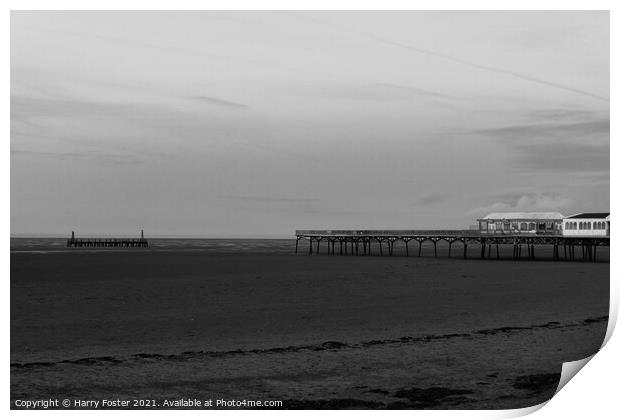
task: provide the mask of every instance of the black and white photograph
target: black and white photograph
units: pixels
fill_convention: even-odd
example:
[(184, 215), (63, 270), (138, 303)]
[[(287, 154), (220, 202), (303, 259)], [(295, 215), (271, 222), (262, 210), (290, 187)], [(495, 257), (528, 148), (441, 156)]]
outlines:
[(567, 379), (565, 363), (586, 360), (599, 351), (610, 335), (610, 11), (596, 10), (10, 10), (10, 143), (10, 248), (10, 410), (512, 410), (544, 405)]

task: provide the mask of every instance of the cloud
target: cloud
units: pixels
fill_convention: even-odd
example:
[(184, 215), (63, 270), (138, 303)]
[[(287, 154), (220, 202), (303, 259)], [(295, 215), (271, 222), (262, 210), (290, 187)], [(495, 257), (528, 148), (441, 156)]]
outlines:
[(421, 97), (434, 100), (453, 99), (453, 97), (437, 92), (411, 86), (407, 86), (387, 83), (312, 83), (299, 86), (285, 88), (287, 92), (291, 92), (298, 95), (305, 95), (326, 97), (357, 101), (374, 101), (378, 102), (399, 101), (403, 101)]
[(590, 185), (610, 185), (610, 175), (609, 171), (604, 171), (602, 172), (597, 172), (580, 175), (579, 178), (585, 181)]
[(437, 92), (410, 86), (399, 85), (395, 84), (387, 83), (380, 83), (377, 85), (397, 90), (401, 90), (415, 95), (429, 96), (431, 97), (448, 99), (452, 99), (455, 97)]
[(584, 121), (594, 121), (595, 113), (589, 110), (575, 109), (567, 109), (557, 108), (555, 109), (540, 109), (526, 112), (528, 117), (534, 120), (570, 121), (574, 121), (579, 120)]
[(512, 169), (520, 172), (529, 171), (546, 173), (557, 172), (608, 172), (610, 156), (610, 118), (589, 119), (584, 121), (574, 121), (577, 119), (587, 117), (588, 111), (554, 109), (540, 112), (528, 112), (526, 117), (540, 122), (520, 125), (513, 125), (482, 130), (477, 130), (476, 133), (493, 138), (494, 140), (506, 142), (510, 148), (508, 157)]
[(482, 64), (458, 57), (427, 49), (401, 43), (366, 32), (360, 31), (354, 31), (382, 43), (422, 54), (433, 56), (460, 64), (470, 67), (494, 73), (507, 75), (519, 79), (533, 83), (547, 86), (566, 91), (589, 97), (600, 101), (609, 102), (609, 98), (599, 94), (570, 86), (543, 79), (511, 70)]
[(502, 201), (497, 201), (489, 205), (472, 209), (467, 213), (473, 215), (484, 215), (492, 212), (513, 211), (559, 211), (573, 204), (571, 200), (557, 193), (529, 193), (521, 195), (517, 195), (510, 199)]
[(218, 98), (202, 95), (198, 95), (200, 96), (195, 96), (190, 98), (194, 99), (211, 104), (230, 108), (245, 109), (249, 108), (249, 106), (244, 104), (234, 102)]
[(144, 161), (135, 155), (125, 154), (104, 153), (91, 151), (87, 152), (59, 152), (37, 151), (15, 149), (11, 149), (11, 155), (22, 156), (33, 156), (47, 158), (55, 158), (69, 160), (96, 160), (105, 163), (117, 165), (130, 165), (142, 163)]
[(309, 203), (318, 202), (319, 200), (315, 198), (305, 198), (301, 197), (297, 198), (288, 197), (258, 196), (225, 196), (222, 198), (239, 201), (255, 203), (277, 204), (288, 203)]
[[(609, 98), (598, 93), (544, 79), (507, 68), (503, 68), (484, 64), (454, 55), (444, 53), (440, 51), (394, 40), (374, 33), (333, 24), (323, 20), (304, 16), (304, 19), (323, 26), (329, 26), (333, 28), (373, 40), (378, 43), (405, 50), (419, 54), (434, 57), (462, 65), (468, 67), (492, 73), (505, 75), (535, 84), (546, 86), (588, 97), (609, 103)], [(291, 14), (291, 16), (300, 17), (300, 14)]]
[(530, 139), (533, 137), (555, 137), (562, 138), (567, 135), (574, 136), (605, 135), (609, 136), (610, 130), (610, 118), (606, 118), (582, 122), (570, 123), (544, 123), (521, 125), (515, 125), (474, 131), (475, 133), (507, 139)]
[[(315, 74), (303, 67), (291, 67), (281, 63), (271, 60), (255, 59), (229, 54), (222, 54), (202, 49), (190, 48), (183, 46), (169, 45), (154, 43), (137, 39), (97, 34), (93, 32), (86, 32), (82, 31), (78, 32), (59, 30), (30, 25), (14, 24), (13, 19), (11, 25), (11, 33), (18, 29), (46, 34), (50, 34), (82, 40), (93, 40), (123, 47), (132, 47), (139, 51), (146, 49), (150, 49), (170, 53), (174, 53), (191, 57), (205, 57), (216, 61), (227, 62), (277, 69), (292, 73)], [(72, 14), (81, 13), (86, 13), (73, 11)]]
[(591, 144), (550, 143), (552, 144), (533, 144), (516, 146), (514, 150), (518, 153), (513, 159), (516, 169), (525, 169), (534, 170), (540, 172), (556, 172), (560, 171), (575, 172), (593, 172), (608, 171), (610, 162), (610, 153), (609, 144), (598, 145)]
[(426, 206), (434, 204), (445, 201), (446, 200), (451, 196), (447, 194), (443, 194), (439, 193), (440, 194), (432, 194), (422, 197), (415, 202), (419, 205)]
[(175, 109), (164, 105), (133, 102), (107, 102), (87, 101), (76, 99), (59, 99), (37, 98), (15, 95), (11, 95), (11, 120), (31, 119), (39, 117), (48, 117), (52, 118), (69, 117), (75, 120), (99, 120), (103, 119), (118, 120), (140, 120), (157, 121), (173, 119), (182, 113)]

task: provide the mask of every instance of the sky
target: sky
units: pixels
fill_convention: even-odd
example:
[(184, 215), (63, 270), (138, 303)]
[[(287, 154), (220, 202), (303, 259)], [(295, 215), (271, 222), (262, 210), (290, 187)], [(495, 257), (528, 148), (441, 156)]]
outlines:
[(114, 12), (12, 11), (11, 16), (11, 235), (122, 234), (132, 235), (144, 229), (146, 235), (260, 237), (293, 235), (295, 229), (465, 229), (487, 213), (498, 211), (559, 211), (566, 215), (580, 212), (609, 210), (609, 13), (600, 11), (428, 12), (284, 12)]

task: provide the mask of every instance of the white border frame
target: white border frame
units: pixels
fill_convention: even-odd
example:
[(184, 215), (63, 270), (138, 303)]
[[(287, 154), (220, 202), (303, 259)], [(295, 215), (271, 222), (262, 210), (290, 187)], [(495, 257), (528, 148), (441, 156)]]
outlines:
[[(372, 1), (364, 0), (351, 1), (341, 0), (299, 0), (295, 1), (273, 0), (256, 1), (246, 0), (181, 0), (171, 1), (155, 0), (147, 1), (131, 0), (55, 1), (9, 1), (7, 9), (2, 16), (3, 39), (2, 46), (4, 59), (10, 61), (10, 10), (47, 10), (51, 9), (116, 10), (154, 9), (159, 10), (279, 10), (337, 10), (350, 9), (373, 10), (391, 9), (402, 10), (610, 10), (611, 45), (617, 47), (619, 20), (614, 9), (614, 2), (595, 0), (585, 1), (567, 0), (477, 1), (439, 0), (435, 1), (395, 0)], [(487, 411), (402, 411), (382, 412), (382, 416), (405, 418), (501, 418), (521, 416), (536, 411), (543, 406), (548, 406), (536, 413), (537, 418), (582, 418), (586, 416), (594, 418), (612, 418), (617, 414), (616, 387), (619, 362), (614, 354), (619, 354), (620, 345), (617, 338), (609, 340), (617, 320), (618, 298), (618, 271), (614, 264), (610, 264), (611, 286), (610, 319), (604, 349), (560, 392), (546, 404), (521, 410)], [(5, 374), (2, 384), (2, 410), (9, 410), (10, 346), (10, 257), (10, 135), (10, 95), (6, 95), (3, 105), (2, 131), (7, 142), (2, 147), (1, 183), (5, 202), (2, 208), (2, 228), (5, 238), (2, 249), (3, 297), (5, 310), (3, 315), (2, 332), (4, 363), (1, 368)], [(291, 417), (291, 412), (245, 411), (211, 411), (207, 413), (196, 410), (182, 413), (186, 416), (198, 418), (211, 417), (228, 418), (240, 416), (264, 419)], [(617, 185), (617, 171), (613, 163), (618, 163), (618, 148), (614, 141), (614, 125), (612, 122), (610, 135), (611, 161), (611, 186)], [(617, 84), (613, 76), (619, 71), (611, 70), (611, 96), (610, 113), (612, 121), (617, 112), (616, 100)], [(63, 411), (43, 412), (53, 418), (82, 418), (86, 413), (79, 411)], [(296, 411), (294, 417), (311, 418), (318, 414), (329, 417), (341, 415), (333, 412)], [(5, 87), (4, 92), (10, 92), (10, 66), (6, 61), (1, 70)], [(11, 410), (10, 415), (21, 418), (38, 417), (42, 412)], [(376, 410), (348, 412), (360, 418), (370, 418), (377, 415)], [(171, 415), (178, 416), (179, 412), (154, 411), (146, 414), (158, 418), (165, 418)], [(113, 416), (144, 416), (144, 412), (114, 411)], [(108, 417), (111, 413), (103, 411), (89, 411), (88, 416), (98, 418)], [(612, 239), (611, 260), (616, 262), (618, 253), (617, 242)], [(611, 68), (617, 68), (617, 54), (612, 47), (610, 52)], [(612, 194), (610, 211), (615, 214), (617, 207), (617, 197)]]

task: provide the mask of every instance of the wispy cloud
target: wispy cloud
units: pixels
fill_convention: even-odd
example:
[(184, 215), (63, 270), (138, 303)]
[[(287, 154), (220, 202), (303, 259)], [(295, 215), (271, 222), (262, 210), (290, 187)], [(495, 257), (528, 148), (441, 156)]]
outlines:
[(424, 206), (426, 206), (442, 202), (448, 199), (449, 199), (450, 195), (446, 194), (438, 193), (439, 194), (435, 194), (427, 195), (422, 197), (416, 201), (416, 204)]
[(507, 75), (519, 79), (540, 85), (543, 85), (589, 97), (600, 101), (609, 102), (609, 98), (599, 94), (570, 86), (539, 78), (531, 75), (525, 74), (508, 69), (482, 64), (462, 58), (432, 50), (406, 44), (388, 39), (367, 32), (355, 31), (382, 43), (418, 53), (436, 57), (474, 68), (494, 73)]
[(122, 102), (89, 101), (78, 99), (59, 99), (37, 98), (15, 95), (11, 95), (11, 120), (31, 119), (38, 117), (70, 117), (74, 119), (84, 118), (93, 119), (112, 118), (122, 120), (146, 119), (156, 121), (173, 118), (182, 113), (172, 107), (161, 104), (143, 103), (126, 101)]
[(224, 62), (240, 63), (245, 65), (249, 64), (256, 66), (281, 70), (288, 72), (310, 74), (317, 75), (317, 73), (309, 71), (302, 67), (293, 67), (277, 62), (259, 59), (255, 59), (228, 54), (223, 54), (201, 49), (190, 48), (174, 45), (167, 45), (159, 43), (154, 43), (137, 39), (97, 34), (90, 32), (76, 32), (52, 29), (38, 26), (15, 24), (11, 23), (11, 31), (18, 29), (56, 35), (83, 40), (85, 39), (94, 40), (126, 47), (132, 47), (140, 49), (151, 49), (170, 53), (174, 53), (194, 57), (198, 56)]
[(250, 107), (245, 104), (238, 103), (222, 99), (203, 95), (199, 95), (191, 97), (190, 98), (203, 102), (209, 103), (209, 104), (221, 106), (229, 108), (246, 109)]
[(515, 125), (486, 129), (476, 131), (475, 133), (507, 139), (529, 139), (533, 137), (557, 137), (569, 135), (574, 136), (602, 134), (603, 135), (609, 135), (610, 131), (610, 122), (609, 118), (605, 118), (589, 121), (565, 123), (557, 123), (553, 122), (519, 125)]
[(526, 114), (529, 119), (536, 121), (544, 120), (545, 121), (571, 122), (580, 121), (587, 121), (592, 122), (597, 120), (596, 113), (590, 110), (584, 109), (571, 109), (556, 108), (552, 109), (544, 109), (530, 110), (526, 111)]
[(412, 86), (408, 86), (388, 83), (378, 83), (379, 86), (383, 86), (390, 89), (399, 90), (416, 95), (428, 96), (436, 98), (450, 99), (454, 99), (454, 96), (449, 95), (435, 91), (433, 91)]
[(518, 153), (512, 158), (516, 169), (521, 170), (525, 169), (534, 170), (540, 172), (556, 172), (560, 171), (577, 172), (597, 172), (609, 170), (610, 158), (610, 152), (609, 145), (558, 143), (553, 143), (549, 144), (533, 144), (516, 146), (514, 150)]
[(315, 198), (291, 197), (265, 196), (237, 196), (231, 195), (229, 196), (225, 196), (222, 198), (238, 201), (254, 203), (278, 204), (303, 203), (312, 203), (320, 201)]
[(118, 165), (128, 165), (139, 164), (143, 162), (137, 155), (105, 153), (92, 151), (86, 152), (60, 152), (38, 151), (15, 149), (11, 149), (11, 155), (18, 156), (31, 156), (49, 158), (71, 160), (95, 160), (104, 163)]
[(597, 172), (584, 174), (579, 176), (579, 178), (585, 181), (590, 185), (608, 185), (610, 182), (610, 171), (603, 171), (601, 172)]
[(417, 98), (424, 98), (437, 101), (454, 99), (453, 97), (439, 92), (423, 89), (417, 87), (386, 83), (372, 83), (323, 82), (319, 83), (308, 83), (286, 88), (287, 93), (291, 93), (303, 96), (317, 96), (356, 101), (372, 101), (376, 102), (395, 101), (402, 101)]
[[(394, 40), (374, 33), (333, 24), (319, 19), (303, 16), (304, 19), (320, 25), (327, 26), (346, 32), (364, 37), (385, 45), (402, 49), (419, 54), (430, 56), (455, 63), (472, 68), (492, 73), (501, 74), (532, 83), (551, 87), (565, 91), (592, 98), (600, 101), (609, 102), (609, 98), (603, 95), (598, 93), (559, 83), (509, 69), (485, 64), (454, 55), (444, 53), (440, 51)], [(302, 16), (298, 13), (289, 14), (298, 18)]]

